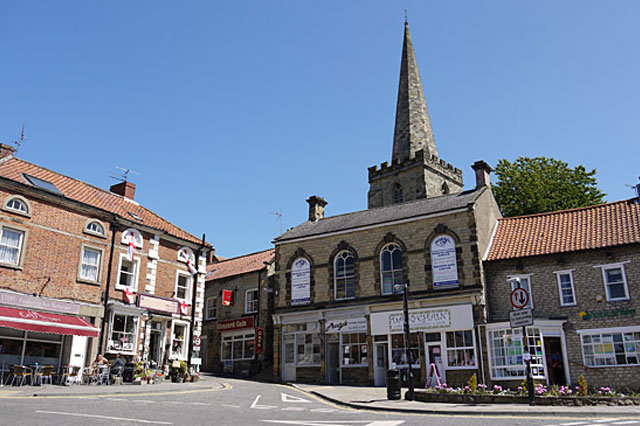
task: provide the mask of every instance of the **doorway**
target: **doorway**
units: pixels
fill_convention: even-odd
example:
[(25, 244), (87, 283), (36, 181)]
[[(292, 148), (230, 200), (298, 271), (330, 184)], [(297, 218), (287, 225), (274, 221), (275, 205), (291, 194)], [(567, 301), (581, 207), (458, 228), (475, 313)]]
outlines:
[(327, 369), (326, 373), (327, 377), (327, 384), (339, 384), (341, 381), (340, 375), (339, 342), (335, 341), (331, 341), (327, 343)]
[(381, 343), (377, 342), (374, 347), (374, 357), (375, 361), (374, 366), (374, 386), (386, 386), (386, 373), (389, 367), (388, 360), (388, 342)]
[(446, 383), (445, 371), (443, 365), (442, 347), (440, 342), (436, 343), (426, 343), (426, 361), (427, 381), (430, 374), (432, 378), (429, 384), (431, 387), (435, 387), (438, 383), (433, 373), (434, 365), (435, 367), (435, 372), (438, 376), (441, 383)]
[(283, 361), (282, 380), (288, 382), (292, 382), (296, 380), (295, 348), (295, 334), (283, 334)]
[(561, 339), (560, 337), (549, 337), (545, 336), (544, 341), (545, 361), (547, 366), (546, 370), (548, 373), (548, 384), (561, 386), (566, 385), (566, 379)]
[(149, 360), (152, 367), (156, 368), (163, 365), (164, 329), (164, 323), (157, 321), (151, 321), (151, 327), (149, 337)]

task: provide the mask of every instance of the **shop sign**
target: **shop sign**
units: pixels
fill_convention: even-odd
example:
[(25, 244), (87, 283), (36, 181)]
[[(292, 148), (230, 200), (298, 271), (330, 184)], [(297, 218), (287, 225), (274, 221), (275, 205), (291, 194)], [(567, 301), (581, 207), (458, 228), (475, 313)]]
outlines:
[(291, 270), (291, 305), (301, 305), (310, 303), (310, 264), (308, 260), (304, 258), (298, 258), (293, 264)]
[(173, 314), (178, 313), (178, 301), (176, 300), (164, 298), (157, 296), (146, 294), (139, 294), (138, 301), (138, 307), (147, 309), (151, 311), (161, 312)]
[(223, 331), (229, 331), (248, 328), (254, 328), (254, 317), (252, 316), (250, 317), (242, 318), (233, 320), (219, 321), (216, 324), (216, 331), (220, 332)]
[(367, 332), (367, 320), (363, 317), (361, 318), (353, 318), (341, 320), (327, 320), (325, 324), (325, 333), (355, 332)]
[(262, 327), (257, 327), (256, 330), (256, 347), (256, 353), (261, 355), (264, 351), (264, 328)]
[(79, 305), (72, 303), (41, 298), (28, 295), (5, 293), (0, 293), (0, 304), (4, 304), (11, 305), (23, 308), (28, 308), (40, 310), (45, 310), (71, 314), (75, 315), (79, 313)]
[[(418, 309), (413, 309), (409, 311), (409, 322), (411, 332), (428, 331), (462, 330), (474, 328), (472, 309), (470, 305), (466, 305), (457, 305), (438, 308)], [(377, 335), (400, 332), (404, 332), (404, 314), (401, 310), (391, 312), (371, 313), (371, 334)]]
[(636, 315), (636, 310), (634, 309), (619, 308), (619, 309), (602, 310), (594, 311), (583, 311), (578, 314), (582, 320), (601, 319), (614, 319), (619, 317), (626, 316), (632, 317)]
[(456, 248), (454, 239), (447, 235), (439, 235), (431, 244), (431, 256), (433, 280), (433, 284), (434, 288), (455, 287), (459, 285), (457, 270)]

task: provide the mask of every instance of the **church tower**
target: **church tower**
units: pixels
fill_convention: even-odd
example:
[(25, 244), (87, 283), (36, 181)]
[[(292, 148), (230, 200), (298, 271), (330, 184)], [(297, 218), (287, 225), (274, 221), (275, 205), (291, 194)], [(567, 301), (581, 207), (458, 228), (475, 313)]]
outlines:
[(368, 208), (372, 208), (460, 192), (463, 187), (462, 171), (439, 159), (424, 95), (408, 25), (405, 20), (404, 37), (396, 113), (392, 159), (391, 166), (387, 162), (368, 168), (370, 189), (368, 195)]

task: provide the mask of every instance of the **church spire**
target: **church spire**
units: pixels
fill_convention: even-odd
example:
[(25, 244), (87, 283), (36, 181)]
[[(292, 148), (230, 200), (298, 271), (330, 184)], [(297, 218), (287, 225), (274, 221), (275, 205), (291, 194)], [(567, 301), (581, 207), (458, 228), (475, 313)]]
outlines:
[(416, 151), (424, 150), (427, 158), (433, 155), (438, 156), (432, 129), (413, 47), (410, 36), (408, 22), (405, 18), (405, 26), (397, 104), (392, 160), (401, 162), (413, 157)]

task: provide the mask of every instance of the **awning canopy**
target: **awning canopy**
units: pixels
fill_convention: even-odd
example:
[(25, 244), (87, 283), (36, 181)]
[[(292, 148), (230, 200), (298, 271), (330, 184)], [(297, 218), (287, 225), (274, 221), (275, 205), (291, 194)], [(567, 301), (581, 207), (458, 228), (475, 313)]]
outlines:
[(97, 337), (99, 330), (90, 323), (82, 318), (72, 316), (48, 313), (25, 309), (18, 309), (7, 307), (0, 307), (0, 327), (5, 327), (29, 331), (66, 335), (72, 335), (92, 337)]

